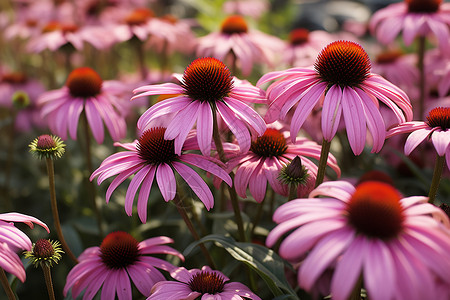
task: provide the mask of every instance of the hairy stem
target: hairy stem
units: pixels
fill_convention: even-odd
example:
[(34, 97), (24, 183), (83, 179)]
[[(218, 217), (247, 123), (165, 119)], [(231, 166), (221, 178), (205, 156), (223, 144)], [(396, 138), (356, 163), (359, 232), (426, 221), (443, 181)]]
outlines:
[(58, 212), (56, 195), (55, 186), (55, 178), (53, 162), (52, 158), (46, 158), (46, 163), (49, 183), (51, 206), (54, 223), (58, 238), (64, 250), (71, 260), (76, 264), (78, 261), (74, 254), (71, 251), (65, 240), (63, 235)]
[(82, 120), (83, 126), (85, 139), (86, 143), (85, 147), (86, 149), (85, 153), (86, 157), (86, 163), (88, 171), (87, 180), (87, 186), (86, 186), (89, 198), (90, 198), (93, 210), (97, 220), (97, 224), (99, 232), (100, 238), (103, 238), (102, 216), (96, 202), (96, 192), (95, 183), (89, 181), (89, 177), (93, 172), (93, 167), (91, 153), (90, 137), (89, 126), (85, 112), (82, 115), (83, 122)]
[[(235, 190), (233, 184), (233, 188), (228, 186), (228, 190), (230, 195), (232, 205), (235, 217), (235, 220), (238, 228), (239, 238), (242, 242), (246, 241), (246, 237), (244, 228), (243, 221), (240, 211), (237, 194)], [(225, 163), (227, 161), (222, 142), (219, 134), (217, 117), (215, 108), (213, 111), (213, 138), (220, 160)], [(230, 172), (230, 176), (234, 183), (234, 174)]]
[(428, 198), (429, 196), (429, 203), (434, 204), (434, 202), (439, 186), (442, 175), (443, 170), (445, 163), (445, 155), (441, 156), (437, 155), (431, 184), (429, 191)]
[[(194, 227), (192, 222), (187, 214), (184, 204), (180, 197), (176, 193), (174, 200), (177, 209), (179, 213), (183, 219), (193, 237), (196, 241), (200, 241), (200, 237)], [(210, 254), (203, 243), (202, 243), (200, 244), (199, 245), (200, 249), (204, 255), (208, 262), (211, 268), (215, 269), (215, 265), (213, 260)]]
[(44, 264), (41, 265), (43, 271), (46, 284), (49, 297), (49, 300), (55, 300), (55, 295), (53, 287), (51, 272), (50, 268), (48, 265)]
[(5, 272), (2, 267), (1, 269), (0, 267), (0, 281), (5, 292), (9, 300), (15, 300), (16, 298), (14, 293), (12, 290)]
[(328, 157), (331, 144), (331, 140), (330, 142), (323, 139), (322, 145), (320, 158), (319, 162), (317, 175), (316, 179), (315, 186), (316, 187), (322, 183), (324, 179), (326, 170)]

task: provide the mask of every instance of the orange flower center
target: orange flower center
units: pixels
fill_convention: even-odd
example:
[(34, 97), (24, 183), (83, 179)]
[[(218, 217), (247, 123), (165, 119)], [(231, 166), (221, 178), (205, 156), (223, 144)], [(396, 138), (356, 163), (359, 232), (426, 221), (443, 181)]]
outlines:
[(440, 6), (442, 2), (442, 0), (405, 0), (405, 2), (408, 6), (408, 11), (411, 13), (434, 13), (438, 11)]
[(371, 64), (368, 55), (360, 45), (354, 42), (348, 41), (337, 41), (331, 43), (321, 50), (317, 58), (314, 66), (319, 76), (322, 80), (330, 85), (338, 85), (342, 87), (352, 87), (360, 85), (370, 75)]
[(71, 95), (75, 97), (91, 97), (95, 96), (101, 92), (102, 82), (103, 82), (100, 76), (92, 69), (88, 67), (82, 67), (74, 70), (70, 73), (66, 81), (66, 85), (69, 89)]
[(221, 32), (227, 34), (235, 34), (246, 33), (248, 30), (247, 24), (245, 20), (242, 16), (237, 15), (233, 15), (228, 17), (222, 22), (221, 28)]
[(22, 84), (27, 82), (27, 77), (24, 73), (18, 72), (12, 72), (10, 73), (6, 73), (1, 76), (1, 82), (3, 82), (11, 84)]
[(137, 144), (137, 148), (139, 157), (149, 164), (154, 165), (158, 165), (162, 163), (169, 163), (173, 161), (178, 157), (174, 151), (174, 140), (165, 140), (164, 135), (167, 128), (160, 127), (156, 127), (145, 131), (140, 137)]
[(450, 128), (450, 107), (439, 107), (432, 109), (428, 114), (426, 123), (432, 128), (439, 127), (444, 131)]
[(213, 295), (222, 292), (224, 288), (225, 282), (223, 277), (215, 273), (210, 272), (206, 271), (202, 271), (192, 276), (188, 284), (192, 291), (198, 292), (202, 294), (209, 294)]
[(138, 241), (129, 234), (125, 232), (121, 231), (117, 231), (109, 234), (105, 237), (100, 247), (100, 257), (102, 261), (108, 268), (113, 269), (121, 269), (126, 267), (135, 263), (140, 255), (138, 245)]
[(162, 16), (160, 19), (163, 21), (167, 22), (171, 24), (176, 24), (178, 22), (178, 18), (173, 15), (169, 14)]
[(207, 57), (205, 58), (200, 58), (195, 60), (185, 69), (181, 85), (185, 90), (185, 94), (194, 100), (198, 100), (202, 102), (208, 101), (208, 102), (213, 103), (220, 100), (229, 95), (233, 87), (232, 78), (231, 73), (225, 64), (219, 60), (214, 58)]
[(310, 32), (306, 29), (300, 28), (292, 30), (289, 34), (289, 42), (293, 45), (301, 45), (307, 42), (308, 42)]
[(150, 19), (154, 16), (154, 14), (150, 9), (144, 8), (137, 8), (132, 12), (124, 19), (125, 23), (131, 26), (136, 25), (140, 25), (144, 24)]
[(401, 231), (404, 218), (403, 209), (400, 203), (401, 196), (395, 188), (388, 184), (376, 181), (367, 181), (358, 185), (347, 206), (348, 220), (351, 226), (355, 228), (357, 232), (372, 238), (377, 238), (387, 240), (397, 236)]
[(55, 21), (52, 21), (48, 23), (42, 28), (42, 32), (45, 33), (56, 31), (61, 31), (64, 33), (74, 32), (78, 31), (79, 27), (77, 25), (73, 24), (63, 24), (59, 22)]
[(379, 64), (389, 64), (394, 62), (403, 55), (403, 52), (400, 50), (389, 50), (391, 51), (386, 51), (379, 54), (376, 58), (376, 62)]
[(268, 128), (263, 135), (257, 138), (256, 140), (252, 142), (250, 150), (256, 154), (262, 157), (273, 157), (273, 156), (277, 157), (283, 155), (286, 151), (287, 147), (286, 144), (286, 140), (282, 133), (278, 130), (270, 128)]

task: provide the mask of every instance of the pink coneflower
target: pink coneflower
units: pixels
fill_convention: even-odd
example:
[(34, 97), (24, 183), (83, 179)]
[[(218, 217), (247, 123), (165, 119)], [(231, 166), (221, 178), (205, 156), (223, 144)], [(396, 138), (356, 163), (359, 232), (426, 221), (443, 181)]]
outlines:
[(15, 129), (20, 132), (27, 132), (33, 129), (39, 128), (41, 129), (46, 127), (46, 123), (41, 117), (37, 102), (38, 97), (46, 90), (43, 84), (37, 80), (30, 78), (23, 73), (19, 72), (3, 72), (0, 75), (0, 106), (6, 107), (14, 112), (10, 115), (14, 115), (15, 120), (13, 120)]
[(193, 51), (197, 39), (191, 29), (193, 22), (188, 20), (179, 19), (172, 15), (166, 15), (159, 18), (154, 18), (152, 24), (154, 30), (148, 38), (147, 44), (148, 48), (161, 53), (171, 54), (175, 51), (188, 54)]
[(101, 300), (112, 300), (116, 299), (116, 293), (119, 299), (132, 299), (132, 282), (142, 295), (149, 296), (151, 289), (155, 283), (166, 279), (164, 276), (157, 268), (170, 272), (177, 267), (164, 260), (159, 258), (148, 256), (148, 254), (168, 254), (176, 256), (184, 260), (183, 254), (164, 244), (173, 243), (172, 239), (162, 236), (152, 238), (139, 242), (129, 234), (121, 231), (117, 231), (109, 234), (105, 237), (100, 247), (91, 247), (86, 250), (78, 257), (79, 263), (69, 272), (64, 289), (64, 295), (66, 296), (70, 288), (73, 299), (75, 298), (85, 289), (83, 300), (92, 299), (101, 288)]
[(171, 83), (145, 86), (135, 89), (133, 93), (142, 93), (133, 97), (132, 100), (144, 96), (163, 94), (168, 95), (179, 94), (178, 96), (159, 102), (148, 109), (140, 118), (137, 125), (139, 129), (145, 130), (152, 121), (166, 117), (170, 114), (175, 114), (168, 126), (164, 138), (170, 140), (175, 138), (175, 153), (180, 154), (182, 146), (189, 132), (196, 122), (198, 144), (202, 153), (209, 156), (211, 148), (215, 115), (217, 113), (235, 136), (242, 150), (246, 151), (250, 148), (251, 134), (256, 131), (257, 135), (262, 135), (266, 129), (265, 121), (246, 103), (253, 102), (265, 103), (266, 99), (262, 90), (246, 82), (240, 81), (233, 77), (224, 63), (217, 59), (208, 57), (194, 60), (185, 70), (183, 75), (176, 75), (179, 84)]
[[(251, 194), (257, 202), (261, 202), (265, 198), (267, 181), (276, 193), (286, 196), (288, 195), (288, 185), (282, 184), (278, 178), (281, 170), (297, 156), (300, 157), (302, 165), (306, 167), (311, 178), (315, 180), (317, 173), (317, 166), (308, 157), (318, 160), (320, 158), (321, 148), (318, 144), (305, 138), (299, 138), (295, 144), (291, 143), (285, 132), (274, 128), (268, 128), (264, 134), (252, 142), (250, 149), (247, 153), (238, 154), (237, 148), (235, 151), (226, 150), (226, 154), (231, 154), (230, 160), (227, 163), (227, 167), (230, 171), (236, 168), (234, 184), (237, 193), (241, 198), (246, 198), (247, 185)], [(328, 158), (328, 164), (340, 177), (340, 170), (334, 157), (331, 154)]]
[(256, 295), (246, 286), (237, 282), (229, 282), (229, 278), (219, 271), (213, 270), (207, 266), (203, 266), (202, 269), (194, 269), (188, 270), (183, 267), (174, 270), (170, 275), (178, 281), (160, 281), (153, 286), (151, 296), (146, 299), (149, 300), (184, 299), (189, 300), (200, 299), (205, 300), (209, 299), (228, 300), (261, 299)]
[(261, 77), (257, 84), (258, 86), (275, 79), (284, 78), (270, 85), (267, 90), (267, 96), (271, 102), (265, 119), (269, 124), (279, 118), (284, 119), (289, 110), (298, 104), (291, 121), (291, 138), (294, 140), (304, 122), (315, 106), (319, 104), (322, 108), (321, 124), (324, 141), (331, 142), (338, 128), (342, 114), (344, 120), (350, 145), (355, 155), (360, 155), (365, 145), (367, 127), (373, 138), (372, 152), (377, 152), (381, 150), (385, 139), (385, 124), (379, 109), (379, 100), (394, 112), (398, 124), (412, 119), (412, 108), (408, 96), (400, 89), (380, 76), (370, 72), (371, 64), (368, 55), (359, 44), (349, 41), (336, 41), (325, 47), (319, 54), (313, 68), (293, 68), (285, 71), (271, 72)]
[(392, 4), (376, 12), (372, 17), (369, 25), (371, 30), (380, 42), (387, 44), (392, 43), (399, 33), (403, 30), (403, 40), (406, 45), (410, 45), (413, 41), (415, 37), (424, 37), (432, 35), (436, 37), (439, 43), (440, 49), (445, 51), (448, 47), (450, 36), (450, 31), (448, 27), (450, 24), (450, 3), (442, 3), (442, 0), (405, 0), (404, 2)]
[(292, 66), (299, 67), (306, 67), (314, 64), (318, 52), (329, 43), (333, 41), (332, 35), (324, 31), (318, 30), (312, 31), (302, 28), (298, 28), (290, 31), (288, 38), (288, 43), (284, 52), (283, 59), (287, 63)]
[(427, 116), (427, 121), (416, 121), (406, 122), (390, 129), (387, 136), (388, 138), (403, 133), (411, 133), (408, 137), (405, 144), (404, 149), (405, 154), (408, 155), (422, 142), (426, 139), (431, 141), (439, 156), (445, 156), (446, 158), (448, 168), (450, 169), (450, 131), (447, 130), (450, 129), (450, 107), (438, 107), (432, 109)]
[(0, 215), (0, 267), (7, 272), (12, 274), (24, 283), (26, 276), (24, 266), (16, 252), (26, 250), (31, 252), (32, 244), (30, 239), (20, 230), (14, 226), (14, 222), (21, 222), (26, 224), (32, 229), (35, 223), (43, 227), (49, 232), (49, 229), (46, 224), (34, 217), (18, 213), (4, 213)]
[(214, 32), (198, 39), (196, 53), (198, 57), (206, 56), (210, 56), (226, 62), (231, 65), (237, 66), (244, 76), (248, 76), (251, 72), (254, 64), (264, 64), (270, 66), (274, 65), (276, 55), (285, 48), (283, 41), (274, 36), (269, 35), (259, 31), (249, 29), (247, 23), (243, 17), (238, 15), (233, 15), (225, 19), (222, 23), (220, 32)]
[(77, 131), (79, 118), (82, 112), (84, 111), (92, 133), (97, 143), (102, 144), (104, 137), (104, 133), (103, 122), (104, 122), (113, 140), (117, 141), (125, 137), (126, 133), (126, 125), (120, 100), (116, 97), (117, 91), (114, 81), (103, 81), (98, 74), (93, 69), (86, 67), (82, 67), (74, 70), (70, 73), (66, 81), (66, 85), (60, 89), (46, 92), (38, 99), (38, 104), (42, 106), (41, 114), (43, 118), (47, 118), (50, 129), (53, 133), (66, 140), (68, 131), (73, 140), (77, 140)]
[(278, 239), (286, 233), (291, 233), (282, 241), (279, 251), (281, 256), (290, 261), (297, 262), (302, 260), (298, 273), (298, 282), (301, 287), (308, 291), (314, 288), (316, 281), (326, 272), (333, 271), (331, 283), (331, 295), (334, 300), (347, 300), (360, 278), (369, 298), (374, 300), (397, 299), (419, 300), (424, 299), (437, 299), (437, 286), (443, 282), (449, 290), (450, 278), (447, 273), (450, 267), (449, 244), (450, 226), (449, 219), (441, 209), (427, 203), (427, 197), (416, 196), (404, 198), (392, 186), (382, 182), (366, 181), (355, 187), (346, 181), (324, 183), (310, 193), (309, 198), (294, 200), (283, 205), (276, 210), (273, 218), (279, 225), (269, 233), (266, 244), (272, 247)]
[(41, 28), (41, 34), (36, 34), (28, 40), (27, 51), (38, 53), (47, 49), (51, 51), (54, 51), (66, 45), (72, 45), (77, 50), (82, 50), (85, 42), (86, 42), (98, 49), (104, 49), (111, 46), (114, 41), (108, 33), (102, 27), (86, 25), (81, 27), (73, 23), (65, 23), (57, 21), (50, 21)]
[(382, 76), (394, 84), (405, 89), (409, 92), (408, 95), (411, 95), (411, 89), (415, 89), (419, 78), (419, 73), (416, 66), (416, 57), (412, 54), (406, 54), (402, 51), (398, 49), (388, 49), (377, 54), (375, 60), (373, 61), (372, 68), (373, 72)]
[(447, 166), (450, 170), (450, 130), (450, 108), (448, 107), (436, 107), (429, 112), (426, 123), (417, 121), (411, 122), (406, 122), (395, 127), (389, 130), (388, 137), (394, 136), (403, 133), (408, 133), (412, 132), (408, 137), (405, 144), (404, 149), (406, 155), (409, 155), (420, 143), (426, 139), (430, 139), (435, 149), (437, 154), (433, 176), (428, 196), (430, 203), (433, 203), (437, 193), (445, 161), (447, 162)]
[(158, 32), (156, 27), (153, 25), (154, 19), (154, 15), (153, 11), (145, 7), (140, 7), (134, 9), (130, 11), (124, 9), (113, 11), (113, 16), (109, 17), (113, 22), (105, 20), (105, 24), (109, 29), (111, 34), (120, 42), (126, 41), (132, 39), (130, 38), (136, 37), (142, 41), (146, 41), (150, 35)]
[(141, 185), (137, 205), (138, 214), (142, 222), (146, 223), (147, 211), (147, 203), (152, 184), (155, 177), (161, 193), (165, 201), (173, 200), (176, 194), (177, 185), (174, 170), (184, 179), (204, 204), (208, 210), (214, 206), (214, 198), (209, 188), (200, 175), (185, 163), (204, 169), (225, 181), (228, 185), (232, 184), (231, 178), (222, 168), (219, 161), (212, 158), (192, 153), (185, 153), (182, 151), (199, 149), (195, 141), (190, 138), (184, 143), (181, 154), (176, 154), (174, 150), (175, 141), (164, 139), (166, 128), (156, 127), (144, 131), (140, 138), (132, 143), (123, 144), (119, 143), (114, 144), (129, 150), (113, 154), (104, 160), (99, 168), (92, 173), (90, 180), (98, 176), (98, 185), (107, 178), (118, 174), (109, 187), (106, 194), (106, 201), (108, 202), (113, 191), (127, 178), (136, 173), (132, 180), (126, 193), (125, 208), (126, 213), (131, 217), (133, 203), (137, 190)]
[(258, 18), (262, 16), (269, 9), (270, 5), (267, 0), (229, 0), (224, 2), (222, 7), (223, 11), (227, 14), (233, 14), (247, 16), (254, 18)]

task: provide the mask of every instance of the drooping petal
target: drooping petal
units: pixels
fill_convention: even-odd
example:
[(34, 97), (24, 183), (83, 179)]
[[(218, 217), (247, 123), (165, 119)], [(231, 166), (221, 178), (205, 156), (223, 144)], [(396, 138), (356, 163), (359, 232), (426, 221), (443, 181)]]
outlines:
[(173, 162), (173, 166), (184, 180), (187, 182), (190, 187), (199, 198), (205, 205), (208, 211), (214, 206), (214, 201), (213, 196), (208, 186), (205, 182), (194, 170), (187, 166), (181, 163)]
[(168, 164), (164, 163), (162, 163), (157, 167), (156, 174), (156, 178), (158, 186), (163, 197), (166, 202), (167, 202), (174, 199), (176, 192), (176, 183), (175, 176), (171, 168)]
[(365, 143), (366, 137), (366, 123), (364, 111), (360, 98), (356, 92), (351, 88), (347, 87), (343, 89), (342, 103), (342, 107), (346, 128), (348, 139), (352, 150), (355, 155), (359, 155), (363, 151)]

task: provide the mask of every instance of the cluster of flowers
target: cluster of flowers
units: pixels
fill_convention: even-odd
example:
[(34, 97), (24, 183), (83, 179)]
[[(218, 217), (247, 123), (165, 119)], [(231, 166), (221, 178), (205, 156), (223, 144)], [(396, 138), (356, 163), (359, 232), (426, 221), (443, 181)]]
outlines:
[[(108, 300), (119, 299), (261, 299), (265, 297), (296, 297), (305, 291), (314, 297), (330, 296), (335, 300), (360, 299), (365, 293), (369, 299), (450, 299), (450, 222), (447, 201), (438, 197), (441, 178), (450, 168), (450, 108), (447, 103), (450, 90), (450, 59), (445, 51), (450, 45), (450, 6), (438, 0), (406, 0), (377, 11), (368, 22), (366, 35), (371, 35), (386, 46), (374, 46), (365, 39), (349, 33), (333, 34), (299, 28), (291, 31), (287, 41), (250, 28), (244, 14), (257, 20), (270, 3), (263, 1), (233, 1), (224, 3), (223, 9), (232, 14), (223, 20), (219, 31), (197, 38), (193, 31), (200, 23), (154, 13), (165, 9), (160, 4), (141, 0), (117, 1), (14, 1), (14, 21), (4, 14), (1, 19), (4, 40), (24, 46), (30, 57), (45, 57), (50, 52), (55, 63), (64, 62), (66, 67), (65, 84), (58, 89), (58, 74), (50, 69), (44, 83), (1, 66), (0, 101), (17, 132), (44, 132), (30, 144), (30, 152), (46, 161), (54, 226), (59, 242), (42, 239), (33, 244), (27, 235), (14, 226), (14, 222), (36, 223), (49, 230), (40, 219), (17, 213), (0, 213), (0, 280), (10, 300), (16, 297), (3, 270), (26, 282), (25, 268), (18, 255), (19, 250), (43, 269), (50, 298), (55, 299), (49, 270), (66, 254), (73, 261), (61, 291), (65, 297)], [(99, 236), (103, 236), (105, 210), (99, 209), (96, 197), (101, 196), (108, 204), (126, 180), (130, 180), (123, 197), (125, 214), (132, 217), (135, 211), (142, 224), (147, 223), (150, 197), (159, 191), (164, 202), (173, 202), (195, 241), (190, 246), (201, 249), (205, 265), (196, 266), (189, 262), (189, 250), (182, 254), (175, 239), (167, 236), (153, 236), (139, 242), (136, 235), (117, 227), (103, 238), (100, 246), (86, 247), (79, 256), (74, 255), (65, 239), (58, 215), (53, 160), (63, 157), (66, 140), (76, 141), (84, 135), (88, 176), (86, 192), (91, 198)], [(344, 160), (370, 154), (399, 166), (398, 157), (415, 164), (405, 156), (390, 157), (383, 151), (387, 138), (391, 147), (403, 147), (407, 156), (424, 141), (431, 140), (432, 148), (424, 148), (418, 160), (423, 168), (429, 167), (429, 154), (435, 155), (433, 176), (428, 186), (428, 196), (414, 195), (395, 187), (395, 180), (371, 166), (365, 176), (349, 177)], [(125, 53), (136, 52), (138, 80), (122, 74), (111, 80), (104, 80), (94, 66), (101, 64), (92, 55), (114, 60), (114, 50)], [(213, 249), (205, 247), (206, 241), (216, 241), (247, 270), (248, 285), (233, 279), (233, 262), (219, 268)], [(231, 228), (205, 229), (207, 222), (197, 216), (225, 212), (230, 206), (235, 214), (230, 218)], [(115, 146), (94, 171), (92, 164), (90, 135), (99, 146)], [(270, 225), (258, 225), (269, 195), (282, 201), (275, 211), (270, 208)], [(270, 261), (292, 266), (282, 279), (264, 267)], [(405, 54), (393, 46), (402, 43), (397, 37), (401, 32), (405, 48), (418, 41), (417, 54)], [(182, 73), (169, 71), (178, 54), (189, 60)], [(246, 209), (243, 199), (257, 207), (256, 218), (251, 222), (245, 219)], [(150, 50), (161, 64), (159, 73), (148, 67)], [(96, 192), (94, 180), (99, 185), (113, 177), (104, 195)], [(250, 242), (259, 227), (263, 246)], [(373, 63), (366, 49), (379, 52)], [(257, 273), (268, 286), (254, 281)], [(335, 138), (339, 136), (339, 148), (331, 147)], [(288, 281), (292, 269), (298, 280)], [(192, 196), (184, 195), (187, 186)]]

